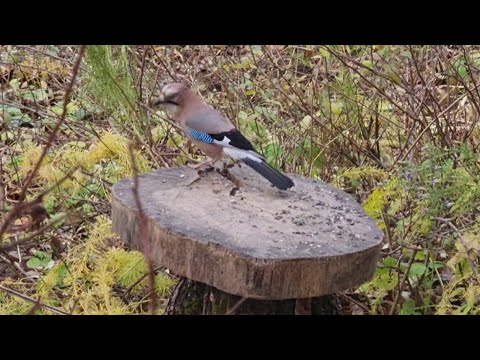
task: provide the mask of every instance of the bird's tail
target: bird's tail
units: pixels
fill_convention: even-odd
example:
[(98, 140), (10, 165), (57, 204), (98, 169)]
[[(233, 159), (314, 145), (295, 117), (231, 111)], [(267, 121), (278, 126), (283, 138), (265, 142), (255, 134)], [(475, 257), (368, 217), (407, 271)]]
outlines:
[(283, 174), (278, 171), (269, 165), (262, 156), (254, 151), (242, 150), (229, 147), (226, 147), (223, 149), (225, 154), (230, 156), (235, 159), (241, 160), (269, 181), (276, 187), (282, 190), (285, 190), (294, 186), (294, 182), (290, 178)]
[(285, 190), (294, 186), (293, 182), (290, 178), (276, 170), (263, 160), (259, 162), (254, 160), (250, 158), (246, 158), (242, 160), (250, 167), (256, 171), (265, 178), (273, 184), (273, 185), (281, 190)]

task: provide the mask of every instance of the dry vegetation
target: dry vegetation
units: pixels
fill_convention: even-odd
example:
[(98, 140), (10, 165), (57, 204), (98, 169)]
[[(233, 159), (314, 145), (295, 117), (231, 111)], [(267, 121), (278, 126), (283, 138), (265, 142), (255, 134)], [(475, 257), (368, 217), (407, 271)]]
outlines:
[[(183, 81), (193, 85), (204, 97), (231, 118), (271, 163), (284, 170), (322, 179), (354, 195), (387, 235), (382, 260), (373, 279), (358, 289), (351, 289), (340, 296), (347, 314), (479, 314), (480, 288), (478, 281), (480, 242), (478, 219), (480, 200), (480, 165), (477, 153), (480, 142), (480, 46), (85, 46), (0, 46), (0, 314), (46, 313), (101, 314), (148, 313), (149, 291), (148, 265), (140, 252), (126, 250), (110, 228), (110, 185), (134, 172), (134, 163), (139, 172), (179, 165), (202, 157), (161, 111), (154, 111), (147, 107), (159, 86), (171, 81)], [(158, 299), (156, 313), (161, 313), (176, 279), (163, 269), (155, 269), (154, 285)], [(134, 162), (128, 151), (132, 142)]]

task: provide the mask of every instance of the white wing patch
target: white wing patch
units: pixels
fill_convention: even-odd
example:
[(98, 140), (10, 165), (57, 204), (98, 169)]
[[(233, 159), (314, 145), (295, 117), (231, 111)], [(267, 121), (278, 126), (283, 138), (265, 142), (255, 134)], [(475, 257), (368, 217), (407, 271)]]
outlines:
[(243, 150), (228, 146), (229, 147), (224, 147), (223, 151), (226, 155), (231, 157), (234, 159), (238, 160), (242, 160), (248, 158), (257, 162), (261, 164), (262, 160), (259, 156), (252, 152), (251, 151)]
[(226, 147), (235, 148), (231, 145), (230, 144), (231, 140), (228, 137), (224, 136), (224, 137), (221, 141), (217, 140), (214, 140), (214, 144), (215, 144)]

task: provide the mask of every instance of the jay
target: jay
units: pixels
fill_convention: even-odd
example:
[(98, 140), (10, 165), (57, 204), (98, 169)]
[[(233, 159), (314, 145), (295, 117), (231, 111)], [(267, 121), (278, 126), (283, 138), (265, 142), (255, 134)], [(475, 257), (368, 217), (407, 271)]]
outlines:
[(233, 124), (218, 111), (203, 101), (199, 95), (185, 85), (178, 83), (170, 83), (163, 87), (159, 98), (153, 105), (163, 104), (166, 108), (167, 112), (180, 126), (187, 136), (209, 159), (191, 167), (198, 168), (207, 165), (214, 167), (215, 162), (228, 157), (242, 161), (265, 178), (278, 189), (285, 190), (294, 186), (292, 180), (269, 165), (263, 156), (256, 152), (252, 144), (235, 128)]

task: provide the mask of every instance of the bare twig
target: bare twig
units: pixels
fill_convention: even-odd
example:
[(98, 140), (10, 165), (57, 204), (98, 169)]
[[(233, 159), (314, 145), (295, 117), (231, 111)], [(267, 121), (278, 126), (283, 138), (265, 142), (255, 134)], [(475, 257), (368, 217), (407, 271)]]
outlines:
[(64, 215), (59, 217), (53, 221), (45, 225), (29, 235), (29, 236), (24, 238), (20, 240), (14, 241), (10, 243), (0, 245), (0, 251), (6, 251), (10, 250), (31, 240), (35, 237), (40, 235), (42, 234), (47, 230), (51, 228), (56, 224), (64, 220), (67, 216), (68, 215)]
[(16, 47), (35, 53), (39, 53), (51, 58), (58, 60), (61, 62), (64, 62), (70, 64), (68, 65), (73, 65), (75, 64), (71, 61), (67, 59), (63, 58), (57, 56), (42, 50), (36, 47), (32, 47), (24, 45), (17, 45)]
[[(33, 169), (26, 178), (19, 195), (19, 202), (5, 217), (4, 221), (0, 227), (0, 238), (1, 238), (11, 222), (16, 218), (19, 213), (27, 207), (33, 205), (30, 203), (25, 204), (23, 201), (27, 190), (31, 182), (40, 168), (41, 164), (49, 149), (52, 145), (57, 133), (64, 121), (67, 113), (67, 106), (70, 100), (70, 96), (77, 76), (82, 58), (86, 47), (83, 44), (80, 48), (76, 63), (72, 71), (72, 77), (65, 93), (62, 113), (55, 126), (52, 130), (40, 156)], [(42, 198), (38, 198), (34, 201), (38, 202)]]
[(22, 299), (26, 301), (28, 301), (34, 304), (38, 304), (38, 306), (42, 307), (51, 311), (54, 313), (61, 315), (69, 315), (69, 313), (59, 309), (46, 304), (41, 303), (37, 300), (31, 298), (14, 290), (9, 288), (2, 285), (0, 285), (0, 290), (2, 290), (12, 295)]
[(465, 249), (466, 257), (467, 255), (467, 260), (472, 271), (477, 278), (478, 274), (475, 264), (470, 256), (470, 253), (471, 249), (467, 246), (466, 242), (457, 227), (452, 223), (450, 219), (443, 218), (439, 217), (434, 217), (435, 220), (442, 222), (446, 224), (455, 231), (455, 232), (458, 236), (459, 240)]
[(157, 53), (153, 47), (152, 45), (151, 47), (155, 56), (163, 67), (172, 80), (176, 82), (178, 81), (176, 76), (170, 71), (168, 67), (164, 62), (162, 59)]
[(40, 297), (34, 304), (31, 309), (27, 312), (27, 315), (35, 315), (35, 313), (41, 308)]
[(370, 309), (364, 304), (358, 301), (350, 296), (347, 295), (342, 293), (339, 293), (339, 297), (340, 296), (346, 299), (346, 300), (355, 304), (367, 313), (369, 313)]
[(183, 276), (177, 284), (173, 292), (170, 296), (165, 310), (165, 314), (172, 314), (175, 312), (176, 302), (180, 294), (180, 291), (188, 281), (188, 279), (184, 277)]
[(6, 201), (5, 184), (3, 182), (3, 163), (2, 159), (3, 155), (5, 149), (3, 149), (1, 153), (0, 151), (0, 209), (1, 211), (5, 211)]
[(247, 300), (249, 299), (245, 297), (242, 297), (240, 300), (229, 309), (227, 311), (225, 315), (231, 315), (235, 314), (236, 310)]
[(149, 307), (149, 311), (153, 316), (156, 312), (157, 297), (155, 289), (155, 270), (153, 265), (152, 252), (150, 246), (149, 235), (148, 222), (141, 203), (139, 193), (139, 189), (138, 174), (135, 159), (133, 148), (133, 144), (129, 143), (129, 150), (132, 166), (134, 185), (132, 190), (134, 195), (135, 202), (138, 209), (141, 235), (142, 251), (146, 259), (149, 273), (149, 294), (150, 298)]
[[(124, 298), (136, 287), (145, 277), (150, 276), (150, 272), (147, 272), (147, 273), (143, 275), (128, 288), (127, 288), (122, 296)], [(154, 273), (155, 273), (163, 268), (163, 266), (159, 266), (154, 269)]]
[[(5, 232), (10, 228), (10, 223), (16, 219), (20, 215), (24, 214), (36, 206), (39, 206), (42, 201), (44, 196), (50, 192), (54, 188), (59, 186), (73, 174), (80, 166), (80, 164), (76, 164), (61, 179), (52, 186), (38, 195), (36, 198), (29, 202), (21, 202), (16, 205), (6, 216), (4, 221), (0, 229), (0, 239)], [(37, 230), (33, 236), (39, 235), (40, 234)], [(57, 221), (49, 225), (53, 226)], [(0, 250), (4, 249), (0, 245)], [(41, 229), (45, 230), (48, 228), (43, 228)], [(22, 240), (23, 242), (28, 240)]]
[(27, 274), (25, 270), (23, 270), (19, 263), (15, 261), (13, 257), (4, 251), (0, 251), (0, 260), (2, 260), (8, 265), (16, 272), (26, 277), (24, 279), (30, 282), (34, 282), (34, 280)]
[(408, 278), (409, 272), (412, 265), (415, 259), (415, 256), (417, 252), (416, 248), (412, 253), (409, 262), (401, 280), (398, 288), (396, 296), (390, 310), (389, 315), (393, 315), (394, 313), (404, 286)]
[(437, 118), (441, 116), (448, 111), (456, 104), (462, 100), (468, 94), (464, 94), (458, 98), (453, 102), (439, 114), (438, 113), (437, 117), (430, 121), (427, 125), (417, 137), (410, 147), (407, 151), (403, 152), (403, 154), (396, 159), (393, 166), (392, 165), (392, 170), (396, 168), (398, 163), (403, 161), (406, 157), (415, 147), (424, 134), (437, 119)]
[(58, 131), (60, 127), (63, 123), (65, 119), (67, 112), (67, 106), (70, 101), (70, 96), (72, 92), (75, 81), (78, 74), (79, 69), (83, 56), (85, 49), (85, 45), (81, 45), (77, 59), (77, 60), (72, 71), (72, 77), (70, 82), (67, 88), (65, 93), (62, 113), (54, 128), (52, 130), (47, 141), (47, 143), (42, 152), (34, 168), (26, 179), (23, 185), (19, 196), (20, 200), (23, 200), (25, 193), (27, 189), (37, 172), (50, 147), (51, 147)]

